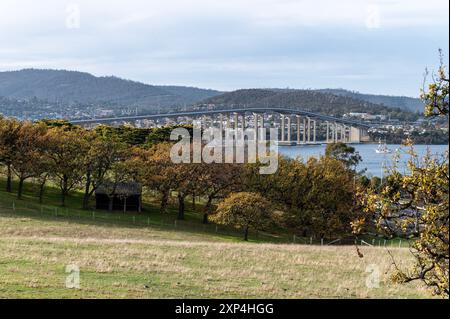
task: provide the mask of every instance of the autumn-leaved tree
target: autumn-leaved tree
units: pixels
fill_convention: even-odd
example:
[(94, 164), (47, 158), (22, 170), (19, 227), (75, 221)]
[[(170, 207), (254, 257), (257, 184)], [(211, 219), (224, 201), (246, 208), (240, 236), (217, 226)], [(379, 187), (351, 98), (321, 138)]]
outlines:
[(68, 129), (65, 127), (55, 127), (49, 129), (44, 137), (46, 145), (45, 149), (51, 165), (51, 176), (59, 187), (61, 192), (61, 205), (65, 205), (66, 198), (70, 191), (80, 184), (84, 176), (85, 160), (88, 150), (88, 144), (85, 136), (86, 132), (81, 129)]
[(83, 161), (85, 166), (85, 182), (83, 202), (83, 209), (88, 209), (90, 199), (99, 186), (104, 182), (107, 175), (115, 163), (123, 159), (126, 148), (123, 142), (122, 144), (114, 135), (109, 137), (101, 135), (97, 132), (91, 132), (85, 135), (85, 137), (88, 147), (86, 154), (86, 156)]
[(178, 177), (177, 166), (171, 161), (170, 152), (172, 144), (168, 143), (161, 143), (152, 146), (147, 150), (140, 149), (136, 154), (135, 161), (140, 161), (139, 170), (139, 177), (142, 184), (148, 188), (157, 192), (160, 196), (160, 209), (161, 213), (165, 213), (169, 202), (170, 192), (176, 188), (178, 184)]
[(21, 123), (14, 119), (8, 119), (0, 118), (0, 163), (6, 167), (6, 174), (7, 178), (6, 185), (6, 192), (12, 192), (12, 167), (14, 159), (14, 155), (17, 154), (16, 147), (20, 129), (21, 127)]
[(271, 206), (269, 201), (257, 193), (245, 192), (241, 192), (232, 194), (220, 203), (219, 203), (216, 214), (211, 216), (211, 220), (219, 224), (232, 226), (244, 230), (244, 240), (248, 241), (249, 230), (254, 229), (258, 230), (263, 228), (271, 218)]
[(239, 189), (240, 183), (240, 176), (241, 170), (239, 165), (233, 164), (223, 164), (214, 163), (210, 164), (203, 164), (198, 178), (197, 179), (197, 183), (198, 189), (197, 194), (202, 195), (206, 197), (206, 203), (204, 210), (203, 223), (207, 225), (209, 216), (213, 211), (213, 202), (217, 200), (225, 198), (230, 193)]
[[(436, 74), (432, 74), (432, 80), (430, 84), (428, 84), (428, 88), (424, 88), (421, 93), (421, 97), (425, 104), (425, 115), (429, 117), (432, 116), (439, 116), (448, 117), (449, 113), (449, 77), (448, 72), (444, 63), (444, 58), (441, 49), (440, 52), (440, 64)], [(426, 76), (425, 81), (428, 80)], [(428, 77), (428, 70), (427, 72), (426, 72)]]
[(41, 161), (45, 161), (43, 156), (44, 140), (43, 138), (47, 130), (46, 126), (42, 124), (34, 124), (30, 122), (24, 122), (20, 127), (15, 144), (14, 151), (12, 154), (12, 169), (19, 181), (17, 195), (18, 199), (22, 198), (24, 183), (26, 180), (32, 177), (41, 177), (43, 165)]
[(247, 189), (264, 195), (272, 204), (277, 206), (278, 211), (283, 212), (282, 218), (285, 225), (293, 229), (301, 236), (312, 236), (322, 238), (334, 238), (351, 234), (350, 222), (358, 213), (354, 206), (354, 187), (357, 182), (354, 171), (350, 169), (341, 161), (325, 156), (319, 159), (313, 158), (305, 162), (301, 158), (295, 159), (290, 159), (280, 156), (277, 174), (269, 175), (259, 175), (257, 165), (247, 165), (243, 171), (243, 180)]
[[(355, 233), (359, 234), (370, 228), (376, 228), (388, 235), (399, 235), (412, 237), (411, 252), (415, 259), (415, 265), (410, 269), (403, 269), (398, 266), (394, 278), (397, 282), (404, 283), (419, 280), (423, 281), (434, 293), (445, 297), (449, 297), (449, 169), (448, 152), (441, 158), (428, 154), (422, 158), (418, 157), (411, 145), (407, 174), (402, 174), (394, 167), (378, 192), (372, 189), (363, 189), (358, 192), (359, 201), (365, 212), (365, 216), (355, 220), (352, 224)], [(421, 94), (426, 104), (425, 113), (429, 116), (439, 116), (448, 117), (448, 103), (449, 99), (448, 82), (448, 77), (442, 62), (438, 74), (430, 85), (428, 91)]]

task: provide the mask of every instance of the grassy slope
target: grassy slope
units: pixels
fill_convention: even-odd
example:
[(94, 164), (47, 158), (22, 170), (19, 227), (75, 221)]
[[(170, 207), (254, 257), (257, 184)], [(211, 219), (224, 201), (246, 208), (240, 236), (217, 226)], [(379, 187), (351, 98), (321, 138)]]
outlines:
[[(102, 297), (125, 298), (156, 298), (163, 297), (212, 298), (258, 297), (263, 298), (396, 298), (429, 297), (425, 290), (416, 284), (400, 286), (391, 284), (388, 277), (392, 271), (391, 261), (387, 250), (382, 248), (362, 247), (363, 258), (358, 258), (354, 247), (329, 247), (260, 243), (243, 243), (234, 235), (227, 235), (198, 231), (192, 228), (178, 228), (162, 226), (157, 223), (157, 215), (148, 207), (148, 216), (152, 216), (150, 225), (135, 225), (122, 221), (61, 216), (55, 216), (21, 208), (14, 211), (9, 207), (14, 196), (0, 192), (0, 298), (98, 298)], [(81, 290), (65, 289), (65, 267), (69, 264), (77, 264), (81, 270)], [(377, 289), (366, 289), (367, 269), (372, 264), (380, 268), (381, 286)], [(392, 253), (404, 264), (411, 263), (407, 249), (391, 248)], [(33, 204), (30, 196), (34, 193), (32, 188), (25, 202), (16, 203), (17, 207)], [(57, 204), (56, 194), (49, 190), (47, 202)], [(68, 202), (76, 208), (79, 202), (77, 195)], [(53, 206), (46, 206), (47, 210), (52, 211)]]

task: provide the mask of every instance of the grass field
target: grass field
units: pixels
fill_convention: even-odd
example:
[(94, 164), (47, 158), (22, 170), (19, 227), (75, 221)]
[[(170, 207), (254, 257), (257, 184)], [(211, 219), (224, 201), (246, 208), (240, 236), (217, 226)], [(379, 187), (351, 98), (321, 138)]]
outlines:
[[(257, 238), (249, 243), (243, 243), (239, 234), (210, 232), (200, 228), (165, 226), (161, 219), (151, 206), (146, 207), (147, 215), (141, 216), (143, 224), (134, 224), (129, 215), (121, 219), (101, 218), (89, 219), (91, 213), (75, 209), (79, 202), (76, 196), (69, 200), (72, 215), (65, 215), (65, 211), (59, 207), (59, 212), (56, 216), (51, 213), (58, 208), (56, 195), (50, 190), (44, 213), (35, 209), (34, 191), (29, 189), (24, 202), (15, 202), (16, 211), (10, 207), (15, 195), (0, 193), (0, 298), (427, 298), (431, 296), (419, 284), (395, 285), (388, 280), (394, 268), (386, 247), (360, 247), (364, 257), (359, 259), (354, 246), (325, 246), (273, 243)], [(66, 289), (66, 265), (75, 264), (80, 268), (80, 289)], [(412, 262), (408, 249), (395, 247), (389, 248), (399, 263), (405, 266)], [(366, 282), (374, 268), (379, 273), (380, 281), (379, 288), (367, 288)], [(191, 211), (189, 218), (195, 222), (198, 217)]]

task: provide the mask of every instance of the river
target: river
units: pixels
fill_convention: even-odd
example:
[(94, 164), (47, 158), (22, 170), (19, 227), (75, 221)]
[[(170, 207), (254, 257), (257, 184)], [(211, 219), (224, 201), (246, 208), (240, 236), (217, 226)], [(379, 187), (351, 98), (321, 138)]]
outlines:
[[(359, 171), (366, 169), (366, 175), (382, 177), (385, 173), (383, 167), (388, 167), (392, 166), (395, 151), (398, 149), (400, 153), (400, 159), (398, 164), (399, 172), (406, 173), (407, 162), (410, 157), (406, 152), (408, 150), (404, 146), (398, 145), (387, 145), (389, 149), (393, 151), (391, 154), (379, 154), (375, 152), (378, 146), (377, 144), (351, 144), (362, 157), (362, 161), (357, 168)], [(307, 159), (311, 157), (317, 157), (325, 154), (326, 145), (309, 145), (307, 146), (292, 146), (288, 147), (284, 146), (279, 146), (279, 152), (282, 154), (292, 158), (300, 157), (303, 159)], [(428, 150), (433, 156), (440, 156), (450, 149), (448, 145), (415, 145), (414, 147), (417, 153), (421, 157), (427, 154)]]

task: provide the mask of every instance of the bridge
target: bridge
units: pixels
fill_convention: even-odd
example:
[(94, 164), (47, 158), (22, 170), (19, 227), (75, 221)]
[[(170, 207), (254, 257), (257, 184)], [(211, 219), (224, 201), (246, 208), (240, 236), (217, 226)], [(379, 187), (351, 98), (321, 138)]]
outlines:
[(102, 118), (70, 121), (75, 125), (86, 126), (94, 126), (100, 124), (110, 124), (115, 125), (143, 121), (156, 121), (172, 119), (176, 123), (180, 123), (182, 118), (191, 123), (196, 120), (200, 120), (201, 127), (207, 127), (208, 119), (210, 123), (209, 127), (219, 126), (221, 129), (226, 128), (278, 128), (280, 133), (279, 144), (288, 146), (293, 145), (322, 144), (341, 141), (347, 143), (361, 143), (369, 140), (367, 130), (371, 127), (364, 123), (347, 119), (336, 118), (331, 116), (296, 109), (265, 107), (250, 108), (220, 109), (209, 110), (177, 112), (161, 114), (155, 114), (121, 117)]

